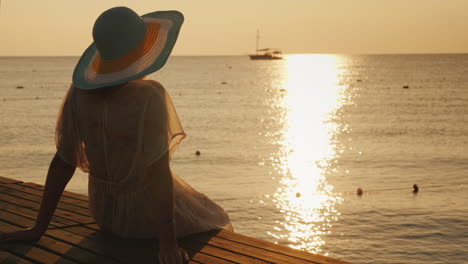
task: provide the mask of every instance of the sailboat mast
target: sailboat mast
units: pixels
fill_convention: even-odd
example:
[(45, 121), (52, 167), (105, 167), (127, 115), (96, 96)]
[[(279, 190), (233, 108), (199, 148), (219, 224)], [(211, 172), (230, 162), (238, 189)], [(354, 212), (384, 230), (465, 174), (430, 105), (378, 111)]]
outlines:
[(258, 56), (259, 44), (259, 31), (257, 28), (257, 32), (256, 45), (256, 53)]

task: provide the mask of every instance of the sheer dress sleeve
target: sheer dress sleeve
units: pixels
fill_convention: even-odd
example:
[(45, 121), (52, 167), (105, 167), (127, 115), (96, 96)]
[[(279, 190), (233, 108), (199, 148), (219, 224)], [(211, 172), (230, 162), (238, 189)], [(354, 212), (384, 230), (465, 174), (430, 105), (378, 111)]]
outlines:
[(161, 158), (164, 154), (168, 153), (171, 158), (178, 145), (186, 136), (181, 124), (175, 108), (169, 95), (162, 85), (152, 80), (154, 91), (149, 99), (145, 112), (143, 138), (143, 151), (146, 166), (150, 165)]
[(57, 155), (66, 162), (74, 166), (78, 167), (85, 172), (89, 172), (88, 164), (84, 150), (84, 145), (79, 135), (76, 112), (75, 89), (73, 85), (71, 85), (64, 98), (59, 111), (55, 131), (55, 140), (57, 151)]

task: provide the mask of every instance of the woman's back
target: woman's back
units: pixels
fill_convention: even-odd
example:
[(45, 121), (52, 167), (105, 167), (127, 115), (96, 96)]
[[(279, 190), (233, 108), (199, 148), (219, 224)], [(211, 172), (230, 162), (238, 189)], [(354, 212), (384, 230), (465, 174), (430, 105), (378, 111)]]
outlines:
[(158, 82), (146, 80), (135, 80), (119, 86), (90, 91), (81, 90), (71, 87), (61, 111), (57, 131), (57, 144), (60, 156), (66, 161), (73, 163), (76, 155), (78, 156), (79, 166), (97, 180), (107, 182), (114, 185), (134, 185), (136, 179), (131, 176), (135, 174), (138, 166), (146, 166), (158, 159), (169, 150), (172, 142), (173, 151), (175, 146), (185, 135), (170, 100), (164, 88)]
[[(91, 212), (97, 223), (103, 229), (123, 237), (142, 238), (155, 237), (158, 231), (157, 221), (162, 218), (154, 209), (158, 198), (159, 174), (151, 169), (151, 165), (165, 156), (169, 158), (185, 135), (172, 102), (165, 89), (158, 82), (146, 80), (137, 80), (115, 87), (110, 87), (95, 91), (87, 91), (71, 88), (63, 105), (57, 128), (57, 152), (65, 161), (78, 166), (89, 173), (89, 200)], [(219, 228), (232, 229), (229, 218), (222, 208), (205, 196), (192, 188), (179, 177), (172, 172), (175, 197), (175, 217), (179, 224), (177, 230), (178, 236)]]

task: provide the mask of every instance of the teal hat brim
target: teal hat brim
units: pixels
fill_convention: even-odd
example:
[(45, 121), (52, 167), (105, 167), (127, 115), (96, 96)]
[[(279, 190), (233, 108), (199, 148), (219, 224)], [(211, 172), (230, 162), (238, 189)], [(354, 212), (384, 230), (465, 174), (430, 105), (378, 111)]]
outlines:
[(94, 43), (87, 48), (79, 60), (73, 72), (73, 83), (75, 87), (86, 90), (90, 90), (105, 87), (117, 85), (133, 80), (139, 79), (152, 73), (160, 69), (164, 66), (168, 59), (178, 38), (179, 32), (184, 20), (183, 14), (177, 11), (157, 11), (141, 16), (146, 23), (145, 19), (160, 19), (170, 21), (172, 25), (168, 28), (167, 33), (166, 40), (161, 50), (152, 63), (142, 68), (135, 72), (120, 75), (116, 72), (112, 73), (112, 76), (108, 74), (101, 74), (97, 73), (92, 76), (95, 78), (90, 78), (86, 73), (90, 71), (91, 64), (97, 52), (98, 52)]

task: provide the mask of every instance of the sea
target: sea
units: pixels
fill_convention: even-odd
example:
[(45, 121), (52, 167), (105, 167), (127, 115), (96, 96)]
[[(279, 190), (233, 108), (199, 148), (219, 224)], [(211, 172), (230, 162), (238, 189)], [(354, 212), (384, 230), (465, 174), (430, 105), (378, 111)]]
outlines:
[[(213, 199), (228, 211), (236, 232), (302, 250), (356, 263), (468, 263), (468, 54), (385, 55), (289, 54), (283, 60), (267, 61), (252, 61), (246, 56), (172, 56), (164, 68), (148, 77), (163, 84), (171, 96), (188, 137), (182, 142), (171, 162), (171, 169), (196, 189)], [(70, 84), (72, 73), (79, 57), (0, 57), (0, 176), (44, 184), (48, 166), (55, 152), (54, 133), (57, 112), (64, 95)], [(70, 191), (87, 194), (87, 175), (78, 171), (66, 188)], [(420, 189), (413, 193), (414, 183)], [(363, 195), (356, 194), (359, 187)]]

